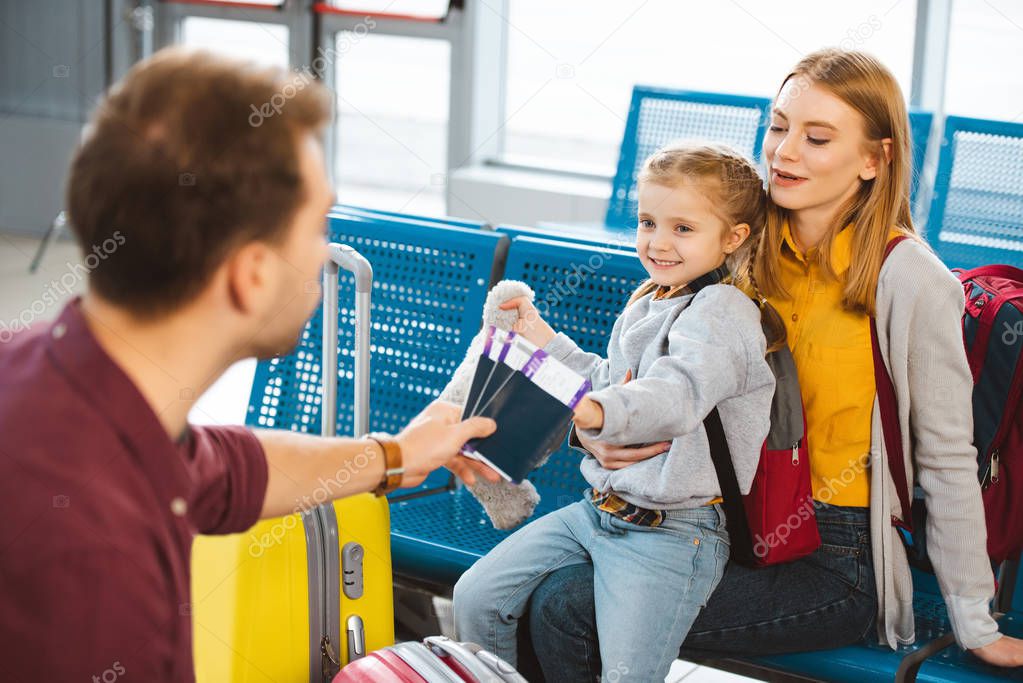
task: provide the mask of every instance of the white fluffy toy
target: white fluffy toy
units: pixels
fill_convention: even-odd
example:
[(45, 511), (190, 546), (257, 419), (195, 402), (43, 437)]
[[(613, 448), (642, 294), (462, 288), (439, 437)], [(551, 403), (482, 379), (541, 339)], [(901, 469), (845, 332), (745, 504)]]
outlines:
[[(532, 302), (535, 294), (528, 285), (519, 281), (505, 280), (496, 284), (488, 294), (483, 309), (483, 327), (472, 341), (463, 360), (440, 395), (440, 399), (464, 406), (473, 378), (477, 362), (483, 351), (485, 331), (491, 325), (506, 331), (511, 330), (518, 317), (517, 310), (502, 310), (498, 307), (506, 301), (525, 296)], [(477, 477), (477, 483), (468, 487), (487, 512), (495, 528), (510, 529), (525, 521), (532, 513), (541, 498), (532, 483), (526, 480), (517, 485), (504, 480), (497, 483), (492, 483)]]

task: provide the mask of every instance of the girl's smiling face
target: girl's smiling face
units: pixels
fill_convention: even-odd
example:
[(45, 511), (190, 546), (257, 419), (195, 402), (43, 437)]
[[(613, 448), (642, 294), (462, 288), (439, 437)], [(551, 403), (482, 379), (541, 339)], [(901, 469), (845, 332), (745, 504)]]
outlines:
[(650, 182), (640, 182), (638, 189), (638, 204), (639, 208), (636, 247), (640, 260), (653, 282), (664, 287), (682, 286), (722, 265), (727, 255), (734, 252), (749, 235), (749, 227), (745, 224), (730, 226), (714, 211), (714, 207), (705, 190), (709, 189), (705, 183), (685, 181), (671, 186)]

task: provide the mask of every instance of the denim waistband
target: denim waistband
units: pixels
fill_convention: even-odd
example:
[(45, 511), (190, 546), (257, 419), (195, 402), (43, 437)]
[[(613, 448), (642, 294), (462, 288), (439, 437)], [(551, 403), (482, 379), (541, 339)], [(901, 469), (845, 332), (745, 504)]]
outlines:
[(586, 496), (590, 503), (600, 510), (607, 512), (628, 522), (644, 526), (658, 526), (665, 520), (671, 519), (713, 523), (718, 522), (724, 524), (724, 512), (721, 504), (707, 505), (691, 508), (667, 509), (647, 509), (630, 503), (613, 492), (599, 492), (591, 488)]
[[(586, 497), (597, 507), (628, 521), (645, 526), (658, 526), (664, 519), (686, 519), (710, 522), (717, 521), (724, 523), (725, 513), (722, 504), (707, 505), (691, 508), (660, 510), (650, 510), (628, 503), (613, 493), (602, 494), (590, 488)], [(814, 501), (814, 510), (817, 521), (829, 524), (838, 524), (866, 528), (870, 526), (869, 508), (865, 507), (832, 505)]]
[(694, 519), (710, 521), (718, 520), (723, 521), (724, 513), (721, 503), (713, 505), (704, 505), (699, 507), (664, 510), (663, 513), (666, 519)]
[(664, 511), (665, 521), (678, 520), (696, 524), (703, 527), (711, 527), (723, 530), (726, 528), (726, 514), (722, 504), (718, 503), (711, 505), (705, 505), (693, 508), (674, 509)]
[(839, 506), (822, 503), (818, 501), (814, 501), (814, 509), (817, 520), (829, 523), (837, 523), (868, 527), (870, 523), (869, 507), (847, 506)]

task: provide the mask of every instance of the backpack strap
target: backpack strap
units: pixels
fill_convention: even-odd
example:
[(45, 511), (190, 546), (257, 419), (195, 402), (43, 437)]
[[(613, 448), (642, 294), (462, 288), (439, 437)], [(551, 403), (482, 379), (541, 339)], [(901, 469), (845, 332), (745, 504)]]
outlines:
[[(756, 566), (752, 537), (740, 488), (718, 408), (714, 407), (703, 421), (708, 438), (710, 454), (721, 490), (722, 504), (726, 517), (726, 527), (729, 534), (732, 559), (741, 564), (751, 567)], [(695, 280), (688, 285), (689, 291), (697, 292), (704, 287), (721, 281), (731, 274), (725, 264), (717, 269)]]
[(958, 276), (963, 281), (983, 276), (1005, 278), (1019, 282), (1023, 282), (1023, 270), (1008, 265), (996, 264), (977, 267), (969, 270), (959, 269), (958, 268), (953, 270)]
[(705, 287), (720, 283), (731, 275), (730, 269), (727, 264), (723, 264), (710, 272), (704, 274), (690, 282), (685, 288), (688, 293), (696, 293)]
[(729, 535), (732, 559), (746, 566), (755, 566), (755, 560), (750, 529), (740, 489), (718, 409), (714, 407), (703, 421), (708, 437), (711, 457), (719, 483), (723, 500), (722, 504), (726, 517), (726, 525)]
[[(876, 315), (870, 317), (871, 336), (875, 382), (881, 417), (883, 437), (890, 471), (902, 511), (902, 519), (892, 515), (892, 524), (909, 532), (913, 531), (910, 494), (906, 470), (901, 431), (898, 415), (896, 394), (894, 386), (880, 350), (876, 321)], [(903, 235), (893, 238), (887, 245), (881, 265), (899, 243), (909, 238)]]

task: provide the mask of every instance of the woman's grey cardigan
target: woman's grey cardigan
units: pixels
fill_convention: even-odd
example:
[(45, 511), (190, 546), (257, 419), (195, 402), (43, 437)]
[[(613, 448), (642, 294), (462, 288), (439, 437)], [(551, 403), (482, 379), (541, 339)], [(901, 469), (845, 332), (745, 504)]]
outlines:
[[(925, 244), (911, 239), (896, 245), (881, 269), (877, 293), (877, 325), (880, 349), (896, 390), (906, 469), (911, 489), (916, 481), (926, 494), (928, 550), (958, 643), (965, 648), (979, 648), (1000, 637), (988, 607), (994, 593), (994, 579), (986, 552), (987, 533), (978, 477), (977, 453), (973, 443), (972, 393), (973, 383), (962, 339), (961, 320), (966, 299), (960, 282)], [(876, 398), (872, 417), (870, 510), (872, 547), (879, 606), (877, 629), (880, 640), (893, 646), (914, 641), (913, 585), (902, 542), (890, 521), (892, 515), (902, 516), (899, 501), (891, 478), (881, 428), (880, 412)]]

